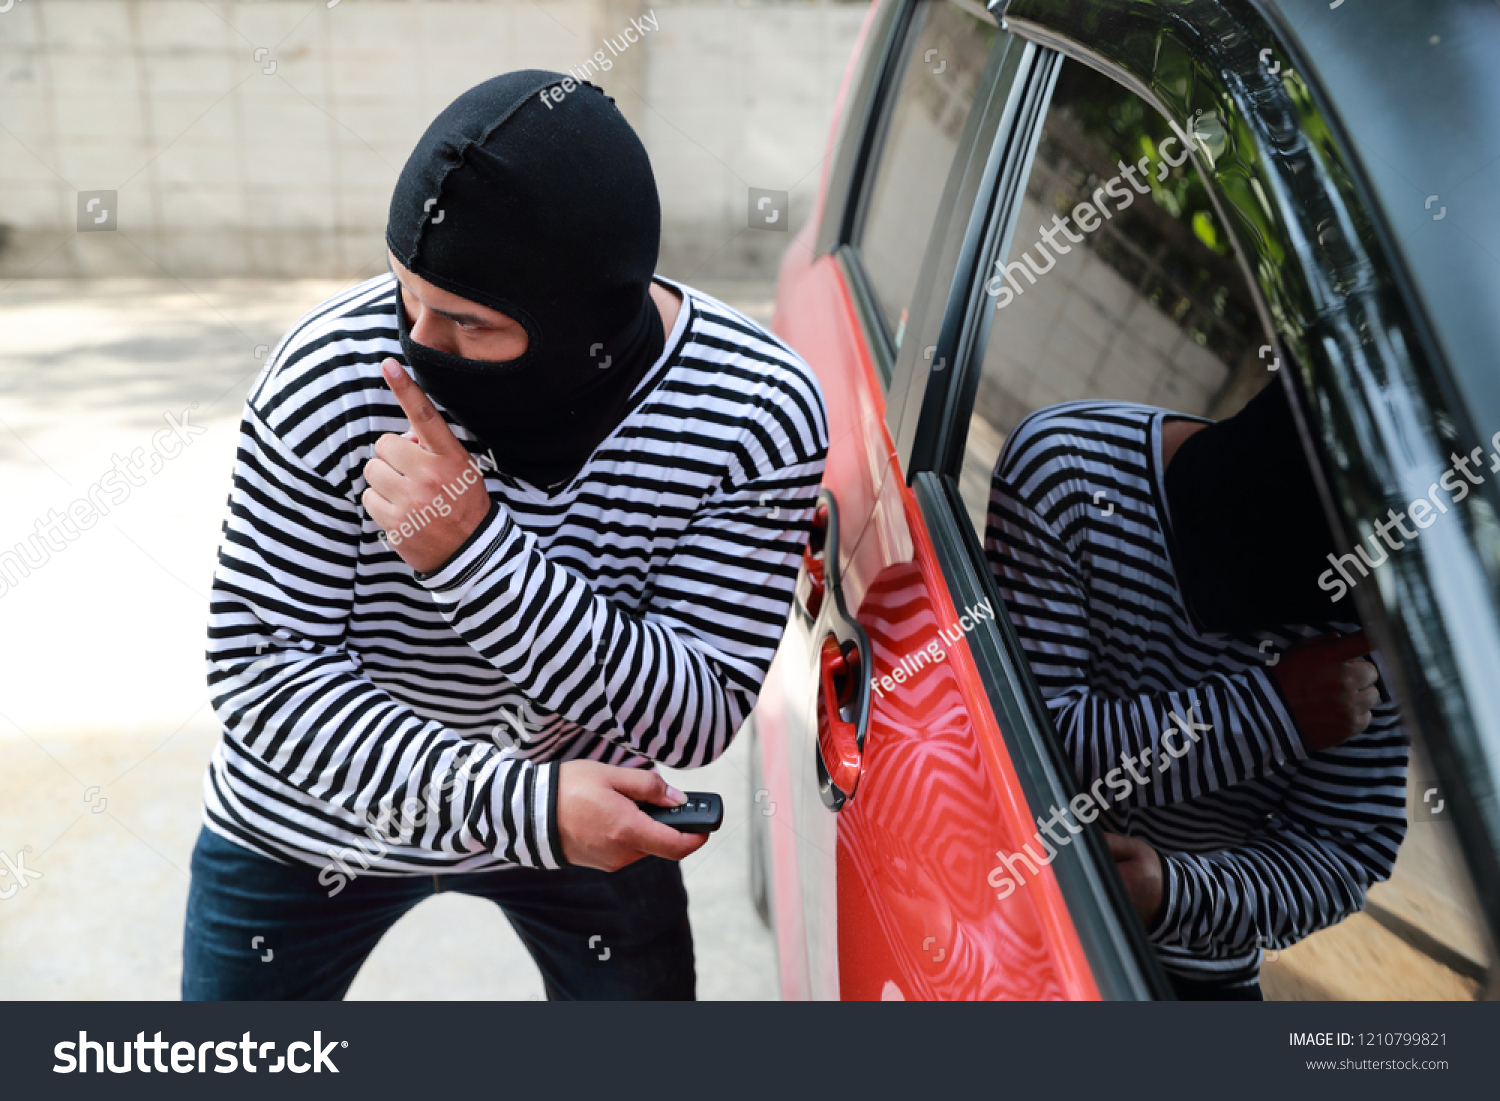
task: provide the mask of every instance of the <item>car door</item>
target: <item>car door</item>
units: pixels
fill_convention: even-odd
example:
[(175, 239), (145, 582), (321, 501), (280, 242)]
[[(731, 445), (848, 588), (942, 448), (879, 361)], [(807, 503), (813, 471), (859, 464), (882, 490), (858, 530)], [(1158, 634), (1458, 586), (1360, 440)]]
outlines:
[(1020, 672), (991, 639), (977, 657), (970, 642), (996, 632), (993, 598), (948, 570), (892, 444), (891, 426), (900, 423), (914, 365), (944, 369), (919, 342), (976, 247), (976, 197), (992, 186), (1021, 114), (1038, 94), (1037, 50), (1006, 35), (976, 5), (950, 0), (887, 4), (874, 18), (848, 95), (817, 231), (792, 248), (778, 290), (777, 329), (817, 370), (830, 406), (831, 442), (822, 503), (786, 636), (756, 714), (766, 817), (783, 991), (789, 997), (939, 999), (1145, 996), (1162, 988), (1139, 930), (1120, 918), (1120, 888), (1097, 868), (1098, 853), (1063, 852), (1024, 890), (998, 900), (990, 878), (997, 854), (1014, 852), (1033, 839), (1035, 811), (1066, 797), (1057, 761), (1038, 751), (1037, 731), (1007, 740), (996, 717), (1035, 725), (1013, 701)]
[[(970, 261), (961, 261), (942, 310), (930, 309), (918, 338), (933, 354), (914, 360), (892, 436), (957, 602), (986, 582), (981, 549), (990, 472), (1008, 431), (1031, 409), (1081, 398), (1132, 401), (1216, 419), (1232, 414), (1263, 386), (1291, 381), (1315, 478), (1323, 479), (1330, 522), (1351, 544), (1371, 531), (1370, 518), (1417, 498), (1444, 468), (1444, 454), (1468, 455), (1487, 435), (1467, 429), (1465, 412), (1434, 398), (1453, 389), (1417, 334), (1420, 325), (1388, 289), (1402, 280), (1377, 230), (1384, 213), (1349, 189), (1359, 174), (1353, 152), (1335, 142), (1312, 67), (1266, 23), (1213, 6), (1201, 23), (1183, 24), (1166, 5), (1109, 2), (1084, 9), (1043, 0), (998, 4), (1015, 34), (1040, 46), (1029, 96), (1015, 115), (1010, 146), (979, 209), (989, 210)], [(1409, 547), (1381, 583), (1355, 595), (1411, 727), (1410, 828), (1390, 880), (1370, 887), (1365, 911), (1269, 958), (1268, 993), (1285, 997), (1467, 997), (1496, 989), (1491, 917), (1495, 859), (1480, 809), (1494, 797), (1470, 707), (1492, 689), (1461, 675), (1462, 660), (1438, 637), (1451, 630), (1490, 646), (1496, 619), (1493, 593), (1478, 581), (1490, 508), (1478, 505), (1473, 547), (1435, 542)], [(1006, 722), (999, 678), (984, 677), (1018, 761), (1025, 758), (1026, 714)], [(1467, 579), (1468, 608), (1439, 622), (1433, 589)], [(1148, 170), (1125, 215), (1123, 169), (1139, 153)], [(1036, 698), (1021, 658), (1010, 701), (1035, 715)], [(1055, 211), (1071, 214), (1083, 236), (1046, 237), (1044, 223)], [(1003, 615), (997, 632), (1001, 657), (1018, 652)], [(983, 673), (990, 636), (978, 631), (969, 640)], [(1473, 816), (1464, 823), (1443, 798), (1472, 799)], [(1470, 563), (1462, 570), (1424, 565), (1427, 554)], [(1038, 720), (1038, 752), (1045, 759), (1052, 736)], [(1076, 904), (1070, 911), (1081, 931), (1089, 924)]]

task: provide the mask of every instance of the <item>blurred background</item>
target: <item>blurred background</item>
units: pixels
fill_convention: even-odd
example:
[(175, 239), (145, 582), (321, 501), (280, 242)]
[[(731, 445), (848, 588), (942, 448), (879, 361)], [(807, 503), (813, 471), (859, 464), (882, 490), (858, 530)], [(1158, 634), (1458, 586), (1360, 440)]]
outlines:
[[(866, 5), (822, 2), (636, 2), (629, 0), (277, 0), (15, 0), (0, 17), (0, 277), (248, 277), (360, 279), (384, 270), (382, 236), (391, 187), (411, 148), (430, 120), (460, 92), (498, 73), (527, 67), (579, 72), (599, 53), (609, 68), (590, 77), (614, 98), (650, 150), (664, 213), (664, 273), (770, 278), (788, 233), (747, 231), (748, 187), (790, 192), (793, 228), (806, 217), (816, 194), (833, 101)], [(111, 232), (76, 234), (79, 191), (114, 191), (119, 207)]]
[[(458, 93), (495, 74), (527, 66), (576, 72), (601, 53), (611, 68), (594, 76), (640, 133), (655, 167), (663, 211), (662, 274), (693, 284), (768, 322), (778, 260), (812, 211), (825, 163), (834, 100), (867, 5), (817, 0), (631, 2), (603, 0), (0, 0), (0, 554), (0, 855), (39, 876), (0, 900), (0, 998), (176, 998), (189, 856), (198, 830), (203, 768), (219, 731), (208, 700), (203, 657), (208, 595), (242, 402), (268, 351), (302, 314), (341, 289), (384, 271), (383, 230), (391, 186), (422, 129)], [(1371, 892), (1371, 909), (1282, 953), (1265, 968), (1268, 998), (1469, 998), (1486, 959), (1446, 827), (1417, 807), (1397, 878)], [(352, 998), (539, 998), (542, 982), (503, 916), (490, 903), (450, 894), (425, 902), (391, 931), (354, 984)], [(743, 739), (716, 765), (673, 782), (726, 795), (726, 827), (685, 865), (704, 998), (775, 998), (775, 951), (749, 900), (746, 822), (754, 808)], [(183, 449), (129, 483), (129, 496), (88, 529), (68, 533), (58, 519), (111, 471), (149, 454), (172, 418), (190, 425)], [(24, 561), (11, 549), (43, 532), (43, 557)]]
[[(0, 851), (40, 876), (0, 902), (0, 998), (176, 998), (189, 857), (199, 826), (202, 773), (218, 731), (204, 680), (207, 599), (243, 398), (269, 350), (302, 314), (339, 290), (385, 270), (383, 232), (391, 188), (409, 151), (432, 118), (463, 90), (504, 71), (533, 67), (578, 72), (600, 52), (611, 67), (590, 77), (613, 97), (648, 147), (661, 195), (665, 231), (659, 268), (768, 321), (775, 265), (815, 201), (835, 98), (865, 4), (488, 0), (0, 0), (0, 567), (0, 693)], [(351, 998), (540, 998), (541, 979), (497, 907), (450, 893), (424, 903), (392, 930), (356, 981)], [(686, 864), (703, 998), (775, 998), (775, 951), (748, 898), (745, 822), (752, 807), (743, 743), (689, 783), (726, 795), (726, 826)], [(186, 412), (189, 442), (87, 531), (55, 526), (45, 559), (12, 565), (5, 555), (92, 487)], [(772, 192), (779, 215), (770, 228), (749, 228), (750, 188)]]

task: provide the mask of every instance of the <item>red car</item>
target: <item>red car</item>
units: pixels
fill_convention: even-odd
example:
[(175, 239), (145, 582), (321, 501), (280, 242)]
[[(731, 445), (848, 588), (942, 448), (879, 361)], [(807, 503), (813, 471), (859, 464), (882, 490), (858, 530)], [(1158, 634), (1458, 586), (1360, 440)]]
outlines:
[[(1313, 442), (1338, 501), (1365, 501), (1399, 429), (1369, 417), (1358, 379), (1334, 370), (1352, 330), (1312, 336), (1313, 294), (1332, 280), (1343, 296), (1325, 309), (1376, 311), (1393, 332), (1423, 331), (1420, 300), (1365, 298), (1358, 279), (1422, 281), (1422, 263), (1394, 249), (1348, 249), (1327, 227), (1390, 220), (1379, 178), (1360, 191), (1364, 163), (1326, 105), (1345, 92), (1307, 60), (1306, 36), (1320, 34), (1330, 74), (1347, 73), (1364, 40), (1313, 11), (1298, 37), (1256, 5), (1204, 3), (1195, 23), (1170, 4), (1017, 0), (880, 0), (871, 7), (842, 90), (817, 210), (782, 262), (774, 328), (817, 372), (829, 405), (831, 441), (823, 492), (787, 633), (753, 716), (752, 890), (775, 932), (784, 997), (863, 999), (1142, 999), (1171, 994), (1098, 830), (1088, 830), (1020, 891), (997, 892), (991, 869), (1033, 837), (1037, 816), (1077, 795), (1076, 784), (987, 569), (981, 547), (990, 473), (1007, 433), (1032, 409), (1084, 397), (1133, 401), (1218, 419), (1235, 411), (1285, 363), (1308, 409), (1322, 410)], [(1460, 848), (1480, 898), (1494, 866), (1493, 801), (1446, 749), (1467, 744), (1451, 713), (1433, 704), (1414, 718), (1456, 818), (1429, 848)], [(1360, 615), (1409, 689), (1427, 677), (1399, 599), (1365, 586)], [(1030, 227), (1082, 200), (1123, 192), (1117, 167), (1135, 166), (1132, 211), (1079, 224), (1074, 248), (1033, 251)], [(1419, 929), (1407, 940), (1479, 984), (1487, 976), (1483, 952), (1458, 935)], [(1462, 372), (1414, 335), (1392, 371)], [(1464, 408), (1436, 409), (1431, 391), (1412, 386), (1413, 415), (1467, 426)], [(1494, 599), (1482, 592), (1475, 621), (1494, 636)], [(1397, 914), (1385, 927), (1410, 932), (1421, 920)]]

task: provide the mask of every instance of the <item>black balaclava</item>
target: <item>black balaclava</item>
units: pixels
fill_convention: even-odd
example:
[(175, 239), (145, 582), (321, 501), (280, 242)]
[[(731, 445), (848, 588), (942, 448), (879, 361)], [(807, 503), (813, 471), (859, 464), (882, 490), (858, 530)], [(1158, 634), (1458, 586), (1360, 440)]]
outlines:
[(1315, 583), (1335, 546), (1294, 419), (1285, 385), (1273, 380), (1236, 415), (1199, 430), (1182, 443), (1167, 469), (1164, 479), (1174, 564), (1188, 607), (1209, 632), (1242, 633), (1291, 625), (1323, 624), (1335, 618), (1335, 607)]
[[(653, 173), (644, 147), (614, 104), (600, 89), (548, 71), (526, 70), (495, 77), (462, 94), (431, 123), (405, 164), (391, 198), (386, 241), (404, 267), (445, 290), (503, 313), (523, 326), (530, 340), (525, 354), (506, 362), (487, 362), (460, 357), (414, 343), (399, 291), (396, 296), (400, 343), (418, 384), (482, 440), (503, 472), (547, 488), (570, 480), (629, 410), (631, 393), (665, 346), (661, 317), (649, 293), (660, 242), (660, 209)], [(564, 78), (575, 86), (564, 94)]]

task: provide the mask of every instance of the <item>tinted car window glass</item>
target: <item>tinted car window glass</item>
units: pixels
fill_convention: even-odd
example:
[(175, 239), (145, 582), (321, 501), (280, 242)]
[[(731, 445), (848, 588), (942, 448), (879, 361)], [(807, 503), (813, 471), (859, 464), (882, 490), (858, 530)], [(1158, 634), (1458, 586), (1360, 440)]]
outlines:
[(900, 346), (921, 263), (933, 226), (934, 219), (997, 29), (977, 5), (960, 6), (950, 0), (931, 0), (919, 9), (881, 144), (876, 153), (857, 241), (859, 256), (876, 298), (879, 313), (895, 346)]
[[(1170, 126), (1150, 105), (1101, 74), (1069, 60), (1059, 75), (1003, 270), (998, 265), (989, 272), (983, 303), (992, 313), (959, 488), (971, 519), (982, 537), (990, 474), (1005, 437), (1019, 420), (1036, 408), (1085, 397), (1136, 401), (1217, 419), (1235, 412), (1272, 377), (1259, 351), (1264, 341), (1246, 282), (1199, 175)], [(1096, 195), (1109, 218), (1087, 213)]]
[[(982, 542), (993, 470), (1007, 436), (1021, 419), (1036, 409), (1081, 398), (1132, 401), (1218, 420), (1236, 413), (1275, 376), (1276, 353), (1266, 342), (1247, 283), (1180, 136), (1151, 106), (1099, 73), (1064, 61), (1004, 263), (989, 270), (979, 301), (990, 323), (959, 481), (964, 506)], [(1371, 885), (1363, 911), (1267, 956), (1260, 976), (1271, 999), (1466, 998), (1478, 997), (1494, 960), (1450, 819), (1451, 809), (1429, 765), (1418, 712), (1405, 725), (1414, 753), (1407, 779), (1407, 832), (1389, 880)], [(1214, 120), (1199, 120), (1198, 135), (1212, 148)], [(1079, 206), (1084, 203), (1110, 210), (1108, 219)]]

